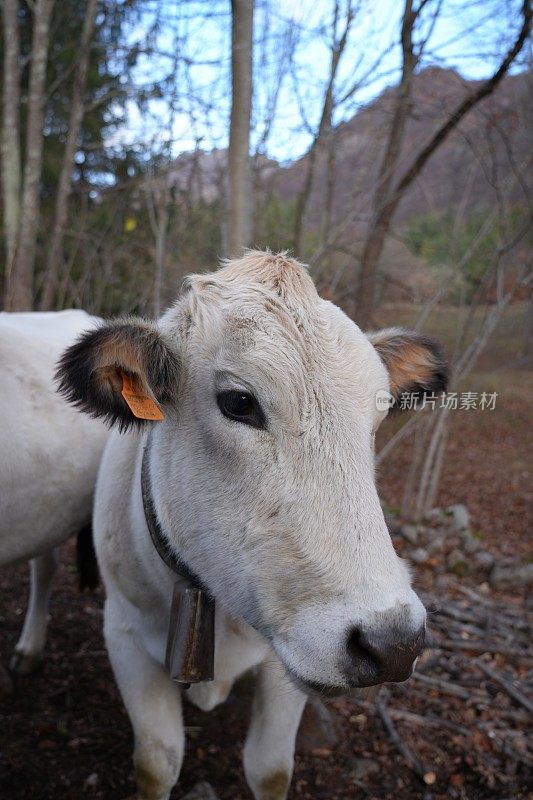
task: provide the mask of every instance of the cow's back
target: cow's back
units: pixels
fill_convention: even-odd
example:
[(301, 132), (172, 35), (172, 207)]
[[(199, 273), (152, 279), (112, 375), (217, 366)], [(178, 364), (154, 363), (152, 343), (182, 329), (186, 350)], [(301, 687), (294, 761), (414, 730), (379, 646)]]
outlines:
[(53, 379), (56, 363), (63, 350), (76, 339), (78, 334), (94, 325), (98, 320), (81, 311), (44, 313), (0, 313), (0, 400), (2, 411), (0, 433), (0, 563), (26, 558), (48, 549), (78, 530), (89, 519), (96, 474), (107, 433), (102, 423), (80, 414), (69, 406), (56, 392)]

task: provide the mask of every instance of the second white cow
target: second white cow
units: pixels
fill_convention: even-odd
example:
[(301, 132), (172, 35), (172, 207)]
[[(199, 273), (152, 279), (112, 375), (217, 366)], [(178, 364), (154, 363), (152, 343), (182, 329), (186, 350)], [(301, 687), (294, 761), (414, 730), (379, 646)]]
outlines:
[(31, 672), (40, 662), (45, 642), (51, 584), (56, 567), (55, 547), (72, 535), (84, 530), (90, 535), (92, 504), (97, 471), (108, 433), (103, 422), (82, 417), (64, 403), (55, 390), (53, 378), (58, 355), (82, 332), (93, 328), (101, 321), (79, 310), (47, 313), (0, 313), (0, 403), (3, 411), (0, 429), (0, 566), (23, 560), (31, 560), (31, 590), (29, 606), (22, 632), (11, 661), (12, 671), (22, 673)]

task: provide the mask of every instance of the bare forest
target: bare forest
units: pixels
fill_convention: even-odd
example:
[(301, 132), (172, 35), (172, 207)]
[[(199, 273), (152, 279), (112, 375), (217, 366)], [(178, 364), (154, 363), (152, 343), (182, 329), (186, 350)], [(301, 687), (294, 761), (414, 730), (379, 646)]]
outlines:
[[(385, 686), (375, 699), (313, 700), (306, 709), (299, 733), (290, 800), (412, 800), (516, 800), (530, 796), (532, 774), (533, 655), (531, 651), (531, 505), (533, 294), (532, 268), (533, 174), (533, 86), (530, 0), (321, 0), (315, 3), (265, 0), (0, 0), (1, 157), (0, 162), (0, 310), (7, 312), (83, 309), (104, 318), (134, 314), (156, 319), (176, 299), (186, 275), (216, 269), (221, 259), (240, 255), (245, 248), (287, 251), (306, 264), (321, 296), (334, 302), (365, 331), (400, 326), (438, 337), (452, 367), (446, 395), (390, 415), (375, 436), (379, 495), (396, 550), (414, 565), (416, 586), (429, 612), (427, 643), (411, 681)], [(65, 544), (51, 607), (50, 640), (42, 668), (32, 676), (14, 676), (10, 693), (0, 699), (0, 795), (11, 800), (112, 799), (133, 796), (128, 720), (113, 681), (101, 634), (103, 590), (76, 592), (73, 546)], [(217, 712), (206, 714), (186, 707), (187, 759), (172, 798), (240, 800), (250, 797), (239, 762), (248, 714), (250, 679), (247, 675)], [(20, 628), (27, 589), (26, 564), (0, 570), (0, 654), (6, 664)]]

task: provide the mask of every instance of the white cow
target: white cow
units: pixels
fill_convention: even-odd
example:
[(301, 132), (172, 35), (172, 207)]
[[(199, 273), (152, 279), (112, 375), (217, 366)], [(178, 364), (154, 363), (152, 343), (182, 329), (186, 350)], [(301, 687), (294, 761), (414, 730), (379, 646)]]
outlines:
[(64, 403), (57, 393), (53, 381), (55, 365), (60, 354), (82, 332), (94, 327), (99, 320), (81, 311), (72, 310), (54, 313), (0, 313), (0, 402), (2, 410), (0, 429), (0, 565), (31, 559), (31, 587), (30, 602), (23, 629), (11, 662), (12, 671), (29, 673), (39, 664), (45, 643), (51, 583), (56, 567), (55, 547), (72, 535), (86, 528), (90, 533), (91, 509), (97, 471), (108, 433), (102, 422), (82, 417)]
[[(376, 407), (376, 397), (386, 392), (437, 390), (444, 386), (445, 369), (438, 346), (418, 334), (392, 330), (368, 337), (335, 305), (320, 298), (304, 267), (284, 254), (248, 252), (215, 274), (190, 277), (185, 292), (156, 324), (133, 318), (110, 322), (85, 336), (62, 357), (58, 375), (62, 392), (81, 409), (132, 431), (111, 435), (97, 481), (94, 521), (97, 552), (106, 588), (105, 635), (112, 666), (134, 728), (137, 786), (142, 800), (167, 799), (179, 775), (184, 745), (180, 690), (163, 668), (171, 596), (175, 577), (156, 552), (149, 533), (141, 495), (141, 464), (148, 445), (149, 494), (169, 551), (193, 572), (217, 601), (215, 682), (194, 685), (187, 694), (200, 708), (209, 709), (225, 699), (235, 678), (255, 665), (257, 684), (251, 724), (244, 750), (245, 774), (256, 800), (284, 800), (291, 780), (295, 736), (308, 691), (334, 693), (409, 677), (423, 642), (426, 612), (411, 586), (409, 568), (395, 553), (382, 514), (374, 481), (374, 433), (387, 412)], [(165, 421), (142, 424), (143, 408), (147, 417), (161, 408)], [(126, 404), (123, 388), (137, 396)]]

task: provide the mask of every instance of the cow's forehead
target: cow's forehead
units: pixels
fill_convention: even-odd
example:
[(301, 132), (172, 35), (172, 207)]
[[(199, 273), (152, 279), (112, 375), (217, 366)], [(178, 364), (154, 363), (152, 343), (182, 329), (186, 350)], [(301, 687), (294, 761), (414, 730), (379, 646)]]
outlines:
[(216, 275), (202, 281), (185, 300), (186, 314), (190, 320), (188, 353), (190, 358), (211, 364), (214, 370), (246, 378), (249, 386), (261, 388), (265, 393), (280, 395), (280, 390), (297, 400), (292, 408), (307, 406), (321, 396), (339, 407), (345, 404), (361, 410), (373, 411), (375, 391), (388, 387), (386, 372), (375, 350), (364, 333), (335, 305), (320, 298), (316, 292), (301, 298), (295, 292), (288, 301), (269, 286), (248, 281), (223, 281)]

